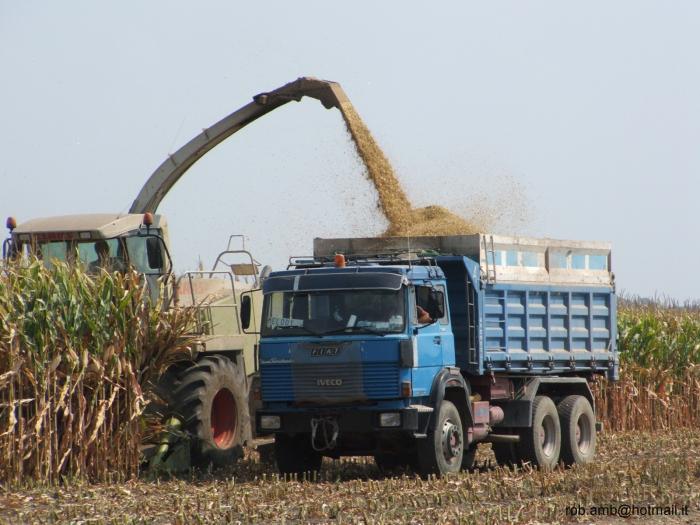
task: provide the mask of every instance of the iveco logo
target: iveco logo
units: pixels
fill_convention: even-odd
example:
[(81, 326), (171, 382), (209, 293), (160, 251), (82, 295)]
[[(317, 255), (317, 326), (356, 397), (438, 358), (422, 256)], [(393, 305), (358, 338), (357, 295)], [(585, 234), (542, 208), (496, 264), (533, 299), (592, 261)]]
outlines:
[(339, 378), (326, 378), (322, 379), (317, 379), (316, 384), (317, 382), (317, 386), (331, 386), (335, 387), (338, 386), (342, 386), (343, 382), (343, 380)]
[(311, 357), (318, 357), (333, 356), (337, 355), (339, 351), (339, 347), (316, 347), (311, 349)]

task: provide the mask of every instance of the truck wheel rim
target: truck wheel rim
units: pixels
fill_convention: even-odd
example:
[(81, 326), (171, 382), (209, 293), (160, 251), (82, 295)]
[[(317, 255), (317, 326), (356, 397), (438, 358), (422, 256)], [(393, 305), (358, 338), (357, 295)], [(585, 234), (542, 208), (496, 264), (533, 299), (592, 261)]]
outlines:
[(552, 457), (555, 449), (556, 431), (554, 420), (550, 415), (546, 415), (543, 419), (539, 429), (539, 434), (541, 449), (544, 455), (548, 457)]
[(443, 453), (446, 460), (451, 464), (458, 456), (463, 443), (457, 426), (449, 419), (444, 422), (442, 433), (442, 437)]
[(589, 419), (583, 416), (578, 418), (575, 434), (577, 445), (580, 452), (585, 454), (590, 450), (592, 438), (592, 429)]
[(235, 436), (237, 416), (237, 409), (235, 399), (230, 390), (223, 388), (216, 393), (212, 403), (211, 414), (211, 424), (212, 438), (216, 446), (221, 449), (229, 448), (233, 444)]

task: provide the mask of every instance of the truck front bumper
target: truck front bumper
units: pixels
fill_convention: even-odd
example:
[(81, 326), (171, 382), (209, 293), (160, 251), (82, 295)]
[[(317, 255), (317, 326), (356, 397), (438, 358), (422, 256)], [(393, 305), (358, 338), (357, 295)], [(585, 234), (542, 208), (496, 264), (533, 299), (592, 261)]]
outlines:
[[(312, 426), (312, 419), (327, 418), (333, 418), (337, 423), (340, 434), (362, 434), (383, 432), (387, 431), (392, 432), (400, 431), (415, 434), (423, 434), (426, 428), (432, 411), (426, 407), (409, 406), (404, 408), (368, 409), (351, 409), (315, 408), (302, 411), (298, 410), (285, 411), (281, 410), (259, 410), (256, 414), (256, 431), (258, 435), (268, 435), (274, 433), (295, 434), (310, 433)], [(270, 422), (275, 423), (279, 417), (279, 428), (270, 428)], [(261, 424), (264, 417), (266, 425)]]

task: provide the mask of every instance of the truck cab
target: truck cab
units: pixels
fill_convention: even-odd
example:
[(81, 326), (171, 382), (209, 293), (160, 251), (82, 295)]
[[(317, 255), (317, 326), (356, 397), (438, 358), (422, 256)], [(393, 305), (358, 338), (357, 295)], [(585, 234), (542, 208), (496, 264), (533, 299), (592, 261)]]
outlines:
[[(558, 463), (590, 462), (594, 452), (596, 427), (593, 399), (587, 380), (597, 373), (616, 374), (613, 287), (603, 274), (577, 274), (567, 282), (543, 266), (542, 281), (522, 266), (509, 268), (507, 256), (496, 262), (497, 244), (529, 253), (523, 239), (501, 239), (482, 246), (482, 236), (455, 236), (451, 238), (423, 238), (415, 252), (406, 251), (406, 238), (316, 240), (314, 258), (292, 261), (287, 271), (273, 272), (263, 283), (264, 300), (261, 324), (260, 363), (263, 406), (256, 418), (258, 433), (274, 433), (278, 468), (286, 474), (318, 470), (323, 456), (373, 455), (381, 469), (410, 466), (423, 475), (441, 475), (472, 467), (477, 442), (491, 441), (501, 463), (529, 462), (549, 469)], [(548, 240), (533, 246), (547, 259), (547, 249), (555, 255), (563, 244)], [(596, 256), (607, 248), (591, 244), (574, 249)], [(566, 294), (566, 304), (559, 304), (560, 294)]]

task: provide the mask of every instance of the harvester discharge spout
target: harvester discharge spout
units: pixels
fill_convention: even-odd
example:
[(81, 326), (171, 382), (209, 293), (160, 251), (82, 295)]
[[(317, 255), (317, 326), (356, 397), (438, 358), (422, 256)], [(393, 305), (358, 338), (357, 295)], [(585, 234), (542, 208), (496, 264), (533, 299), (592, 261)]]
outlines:
[(299, 101), (305, 96), (319, 100), (326, 109), (339, 108), (348, 100), (340, 85), (335, 82), (316, 79), (312, 77), (302, 77), (277, 89), (254, 96), (253, 101), (234, 112), (201, 133), (168, 157), (149, 178), (132, 204), (129, 213), (155, 213), (159, 205), (168, 192), (184, 173), (198, 160), (217, 145), (250, 123), (290, 101)]

